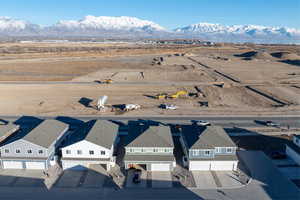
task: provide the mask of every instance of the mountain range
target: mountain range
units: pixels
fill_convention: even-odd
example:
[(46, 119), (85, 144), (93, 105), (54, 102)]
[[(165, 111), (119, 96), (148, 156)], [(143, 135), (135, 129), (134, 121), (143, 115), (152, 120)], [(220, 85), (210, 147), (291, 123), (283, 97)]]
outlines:
[(229, 26), (218, 24), (204, 23), (200, 23), (177, 28), (173, 30), (168, 30), (161, 26), (153, 22), (132, 17), (120, 16), (122, 17), (111, 17), (103, 16), (97, 17), (89, 15), (80, 20), (66, 20), (60, 21), (53, 25), (44, 27), (24, 20), (20, 20), (7, 17), (0, 17), (0, 37), (37, 36), (62, 37), (77, 37), (90, 37), (109, 38), (144, 39), (148, 38), (181, 39), (200, 39), (218, 42), (244, 42), (267, 43), (300, 43), (300, 30), (298, 29), (282, 27), (273, 27), (253, 25), (233, 25)]

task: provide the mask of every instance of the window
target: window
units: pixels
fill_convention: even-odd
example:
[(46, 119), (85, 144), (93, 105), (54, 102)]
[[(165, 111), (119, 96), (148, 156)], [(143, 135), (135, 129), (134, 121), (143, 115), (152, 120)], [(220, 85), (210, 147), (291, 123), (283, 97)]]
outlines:
[(154, 148), (153, 152), (157, 153), (158, 151), (158, 149)]
[(92, 150), (90, 150), (89, 153), (90, 155), (94, 155), (94, 151)]
[(33, 153), (32, 152), (32, 150), (30, 149), (26, 152), (29, 154)]
[(43, 153), (43, 150), (39, 150), (38, 153), (41, 154)]
[(299, 143), (299, 141), (296, 137), (295, 142), (298, 143)]
[(232, 148), (227, 148), (226, 151), (228, 153), (232, 153)]
[(9, 149), (5, 149), (5, 153), (9, 153)]
[(80, 155), (82, 154), (82, 150), (77, 150), (77, 154)]
[(71, 154), (71, 150), (66, 150), (66, 154)]
[(129, 152), (133, 153), (134, 151), (134, 149), (130, 148), (129, 147)]
[(200, 153), (196, 150), (192, 150), (192, 155), (194, 156), (198, 156), (199, 154)]
[(215, 153), (220, 153), (220, 148), (218, 147), (215, 148)]
[(105, 155), (105, 151), (101, 151), (101, 155)]
[(210, 153), (211, 152), (207, 150), (203, 153), (205, 153), (205, 155), (209, 155)]
[(16, 153), (20, 153), (20, 149), (16, 149)]

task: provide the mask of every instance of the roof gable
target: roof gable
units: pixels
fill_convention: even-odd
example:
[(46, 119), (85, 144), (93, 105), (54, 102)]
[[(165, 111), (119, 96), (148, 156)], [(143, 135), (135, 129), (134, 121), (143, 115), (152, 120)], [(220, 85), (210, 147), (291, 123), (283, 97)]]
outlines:
[(127, 137), (127, 147), (173, 147), (173, 141), (170, 129), (168, 126), (155, 126), (135, 125), (131, 125), (129, 128), (129, 133)]

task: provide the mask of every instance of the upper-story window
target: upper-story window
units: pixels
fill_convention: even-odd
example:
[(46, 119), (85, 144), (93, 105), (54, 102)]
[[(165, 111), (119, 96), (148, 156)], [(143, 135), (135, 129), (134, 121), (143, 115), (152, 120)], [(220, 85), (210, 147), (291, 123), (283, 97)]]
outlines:
[(154, 147), (153, 152), (157, 153), (159, 151), (157, 150), (159, 149), (155, 148)]
[(207, 150), (203, 153), (205, 153), (205, 155), (210, 155), (210, 151)]
[(28, 152), (26, 153), (31, 154), (32, 152), (32, 150), (30, 149), (26, 151)]
[(77, 150), (77, 154), (80, 155), (82, 154), (82, 150)]
[(66, 150), (66, 154), (71, 154), (71, 150)]
[(9, 153), (9, 149), (5, 149), (5, 153)]
[(90, 150), (89, 153), (90, 155), (94, 155), (94, 151), (92, 150)]
[(133, 153), (134, 151), (134, 149), (133, 148), (129, 148), (129, 152)]
[(20, 153), (20, 149), (16, 149), (16, 153)]
[(199, 155), (199, 151), (195, 150), (192, 150), (192, 155), (194, 156), (198, 156)]
[(38, 152), (39, 154), (43, 154), (43, 150), (39, 150)]
[(227, 148), (226, 151), (228, 153), (232, 153), (232, 148)]

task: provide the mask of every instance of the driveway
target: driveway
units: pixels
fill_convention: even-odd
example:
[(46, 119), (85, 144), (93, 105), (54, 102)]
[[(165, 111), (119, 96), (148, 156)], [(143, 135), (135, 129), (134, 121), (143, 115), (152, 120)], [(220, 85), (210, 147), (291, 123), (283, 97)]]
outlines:
[(234, 175), (232, 171), (215, 171), (216, 175), (217, 176), (219, 180), (221, 185), (222, 185), (222, 188), (230, 188), (243, 187), (244, 185), (239, 181), (238, 177)]
[(215, 189), (217, 186), (212, 175), (210, 171), (192, 171), (193, 176), (196, 184), (196, 187), (200, 189)]
[(141, 182), (139, 183), (133, 183), (133, 179), (134, 173), (135, 170), (128, 170), (126, 181), (126, 187), (131, 188), (146, 188), (147, 186), (147, 172), (143, 170), (141, 172), (140, 178)]
[(151, 172), (152, 182), (152, 187), (155, 188), (171, 188), (173, 186), (172, 177), (170, 172)]
[(82, 177), (86, 175), (87, 171), (68, 170), (65, 170), (62, 175), (59, 179), (57, 183), (56, 182), (55, 187), (68, 188), (74, 188), (80, 186), (83, 182)]
[(42, 172), (42, 170), (31, 170), (11, 169), (7, 169), (3, 170), (0, 170), (0, 186), (22, 187), (44, 187), (44, 176)]

